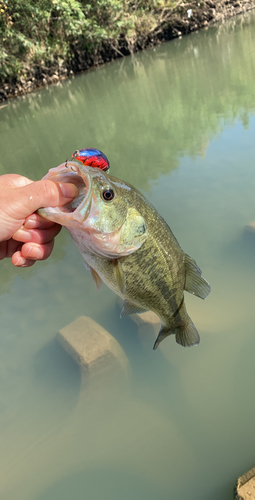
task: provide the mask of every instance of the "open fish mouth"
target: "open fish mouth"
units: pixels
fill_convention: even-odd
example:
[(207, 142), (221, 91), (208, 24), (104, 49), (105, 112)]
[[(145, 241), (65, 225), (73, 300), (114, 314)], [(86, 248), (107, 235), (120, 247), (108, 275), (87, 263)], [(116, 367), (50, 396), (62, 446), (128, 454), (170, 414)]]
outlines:
[(83, 222), (88, 216), (91, 208), (91, 196), (92, 188), (91, 179), (89, 173), (90, 167), (84, 166), (80, 161), (68, 161), (55, 168), (50, 169), (49, 172), (42, 178), (56, 182), (67, 183), (72, 183), (77, 186), (79, 192), (78, 196), (69, 203), (63, 206), (51, 207), (45, 207), (41, 208), (36, 212), (40, 215), (48, 219), (63, 225), (68, 225), (68, 221), (72, 222), (72, 224), (76, 221), (79, 223)]

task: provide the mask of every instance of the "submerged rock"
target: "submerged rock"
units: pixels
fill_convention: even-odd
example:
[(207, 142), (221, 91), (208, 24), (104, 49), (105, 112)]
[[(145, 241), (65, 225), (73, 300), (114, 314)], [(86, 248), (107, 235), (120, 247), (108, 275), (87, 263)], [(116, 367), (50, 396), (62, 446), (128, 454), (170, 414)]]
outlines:
[(157, 337), (160, 327), (161, 323), (159, 318), (155, 313), (151, 311), (147, 311), (147, 312), (136, 314), (131, 315), (130, 318), (134, 321), (138, 328), (140, 334), (146, 333), (149, 327), (156, 337)]
[(115, 376), (121, 372), (126, 373), (128, 366), (128, 360), (123, 350), (120, 345), (111, 334), (100, 325), (90, 318), (85, 316), (81, 316), (71, 323), (60, 330), (57, 336), (57, 340), (70, 356), (76, 361), (79, 366), (81, 371), (82, 381), (87, 383), (90, 378), (105, 379), (105, 376), (110, 374)]
[(146, 349), (152, 350), (152, 346), (157, 338), (161, 325), (160, 319), (153, 311), (148, 311), (143, 313), (137, 313), (130, 316), (130, 318), (135, 324), (138, 330), (139, 339)]
[(255, 467), (249, 471), (242, 476), (238, 478), (235, 494), (235, 500), (255, 500)]
[[(147, 311), (147, 312), (131, 314), (125, 317), (125, 320), (131, 321), (130, 326), (133, 322), (134, 328), (138, 334), (139, 340), (143, 343), (145, 347), (151, 349), (158, 335), (161, 326), (161, 322), (158, 316), (152, 311)], [(123, 306), (123, 302), (120, 297), (116, 297), (116, 302), (115, 302), (118, 315), (120, 315)]]

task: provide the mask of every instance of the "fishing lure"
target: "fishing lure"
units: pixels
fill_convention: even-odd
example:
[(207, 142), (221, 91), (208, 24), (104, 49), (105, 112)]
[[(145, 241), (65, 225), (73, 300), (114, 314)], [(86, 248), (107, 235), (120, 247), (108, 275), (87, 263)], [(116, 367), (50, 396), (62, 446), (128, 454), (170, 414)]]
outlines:
[(83, 164), (91, 167), (98, 168), (104, 171), (106, 171), (110, 168), (110, 164), (108, 159), (100, 150), (92, 148), (88, 148), (84, 149), (80, 149), (75, 151), (72, 155), (72, 159), (81, 161)]

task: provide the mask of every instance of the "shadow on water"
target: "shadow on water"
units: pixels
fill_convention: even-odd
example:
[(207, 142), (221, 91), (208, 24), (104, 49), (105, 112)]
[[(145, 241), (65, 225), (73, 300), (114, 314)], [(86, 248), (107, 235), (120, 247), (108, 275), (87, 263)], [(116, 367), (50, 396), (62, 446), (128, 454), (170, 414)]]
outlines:
[[(184, 348), (176, 344), (174, 336), (170, 336), (162, 342), (162, 349), (152, 350), (155, 339), (155, 333), (148, 324), (148, 337), (144, 332), (142, 338), (136, 325), (130, 316), (119, 319), (120, 307), (116, 304), (116, 313), (98, 317), (98, 323), (104, 322), (104, 326), (120, 343), (128, 358), (131, 366), (130, 389), (133, 398), (138, 401), (142, 401), (147, 407), (149, 414), (154, 408), (170, 422), (174, 423), (181, 432), (187, 446), (194, 449), (202, 464), (204, 454), (203, 435), (206, 431), (201, 424), (201, 420), (197, 418), (197, 408), (189, 402), (185, 388), (185, 383), (182, 376), (181, 369), (174, 363), (174, 353), (171, 361), (164, 354), (164, 348), (172, 347), (174, 352), (176, 347), (179, 354), (184, 353)], [(178, 484), (175, 494), (180, 498), (187, 495), (187, 483), (182, 485)], [(169, 498), (169, 492), (165, 497), (159, 489), (156, 497), (164, 500)], [(186, 349), (187, 355), (197, 353), (196, 348)], [(186, 470), (187, 476), (191, 473)], [(189, 498), (193, 500), (192, 494)], [(203, 500), (207, 500), (205, 495)]]
[(24, 393), (20, 407), (22, 411), (19, 416), (19, 423), (16, 427), (27, 425), (25, 422), (30, 422), (30, 428), (27, 432), (36, 437), (32, 438), (39, 441), (47, 438), (48, 433), (64, 425), (66, 421), (76, 407), (80, 396), (80, 392), (81, 380), (79, 367), (57, 342), (54, 340), (49, 342), (36, 353), (31, 359), (31, 381), (28, 390)]
[[(139, 472), (136, 476), (119, 469), (101, 468), (96, 467), (96, 470), (90, 469), (82, 470), (70, 476), (62, 478), (39, 495), (35, 500), (78, 500), (82, 499), (97, 500), (101, 498), (105, 500), (111, 500), (119, 498), (122, 500), (129, 500), (133, 498), (138, 500), (154, 500), (158, 498), (158, 489), (153, 482), (141, 482), (139, 476)], [(167, 500), (167, 495), (163, 498)], [(163, 500), (162, 495), (159, 499)]]
[(55, 339), (49, 342), (39, 350), (39, 351), (34, 357), (34, 375), (33, 379), (38, 391), (49, 391), (60, 397), (64, 398), (68, 407), (72, 408), (76, 403), (78, 399), (80, 390), (80, 371), (76, 362), (66, 352)]
[[(134, 397), (146, 403), (148, 407), (156, 407), (161, 415), (165, 415), (169, 422), (176, 422), (188, 449), (192, 449), (195, 462), (199, 463), (199, 469), (191, 481), (189, 499), (194, 500), (201, 498), (205, 500), (230, 499), (236, 479), (242, 472), (238, 466), (237, 454), (246, 457), (247, 471), (252, 465), (252, 450), (247, 454), (251, 437), (248, 433), (244, 440), (239, 431), (239, 421), (243, 421), (243, 406), (246, 405), (247, 419), (247, 428), (254, 410), (253, 384), (254, 374), (252, 359), (255, 347), (255, 340), (252, 325), (246, 320), (240, 331), (235, 327), (225, 332), (217, 331), (219, 346), (215, 346), (215, 337), (206, 338), (205, 332), (201, 331), (202, 346), (184, 351), (178, 346), (179, 352), (175, 349), (175, 341), (173, 337), (166, 339), (162, 344), (162, 349), (153, 352), (151, 338), (148, 331), (148, 342), (142, 342), (137, 328), (131, 318), (118, 319), (120, 309), (116, 308), (116, 315), (102, 316), (98, 319), (110, 331), (121, 344), (130, 360), (132, 369), (131, 388)], [(215, 359), (209, 361), (212, 366), (212, 376), (202, 391), (204, 402), (197, 407), (187, 393), (185, 378), (182, 374), (182, 368), (173, 363), (175, 353), (182, 354), (188, 362), (188, 355), (194, 364), (196, 359), (201, 370), (201, 374), (194, 377), (194, 395), (197, 391), (196, 386), (199, 378), (203, 379), (204, 366), (208, 361), (207, 357), (203, 360), (204, 354), (208, 355), (211, 349)], [(227, 266), (237, 265), (240, 255), (248, 262), (244, 255), (245, 251), (250, 259), (254, 259), (253, 241), (240, 238), (235, 245), (230, 244), (231, 251), (224, 253)], [(217, 459), (221, 446), (220, 437), (223, 433), (229, 446), (221, 453), (226, 455), (226, 464), (222, 467), (222, 456), (218, 463)], [(247, 387), (243, 387), (244, 380), (240, 375), (239, 367), (247, 362), (251, 374), (246, 373), (245, 378), (250, 381)], [(236, 353), (232, 348), (243, 329), (246, 334), (246, 341)], [(229, 381), (221, 381), (221, 359), (225, 365), (229, 367)], [(187, 497), (187, 485), (179, 486), (176, 491), (177, 498)], [(172, 362), (164, 356), (163, 351), (171, 346), (173, 351)], [(247, 406), (247, 389), (252, 393)], [(199, 485), (201, 474), (203, 478), (203, 486)], [(159, 493), (158, 498), (166, 498)], [(231, 408), (232, 417), (228, 414)], [(236, 431), (233, 438), (233, 427)], [(215, 441), (211, 441), (213, 433)], [(190, 373), (191, 381), (194, 374)], [(203, 380), (198, 383), (203, 386)], [(222, 484), (219, 488), (217, 481)], [(245, 359), (248, 351), (249, 357)]]
[[(158, 378), (166, 382), (168, 378), (172, 378), (174, 370), (163, 355), (160, 349), (153, 351), (153, 347), (155, 340), (155, 334), (152, 327), (148, 324), (148, 334), (143, 334), (142, 339), (136, 324), (132, 319), (132, 316), (120, 318), (121, 307), (119, 305), (117, 299), (115, 308), (98, 314), (97, 321), (113, 335), (115, 339), (119, 342), (130, 362), (131, 368), (131, 382), (133, 394), (137, 397), (141, 396), (140, 390), (144, 397), (144, 392), (148, 386), (152, 388), (158, 382)], [(166, 339), (174, 343), (174, 338)], [(137, 386), (136, 382), (139, 378), (139, 383)], [(157, 369), (157, 375), (153, 372)], [(157, 368), (155, 368), (155, 361), (157, 360), (156, 364)]]
[[(164, 491), (152, 482), (150, 484), (147, 478), (143, 483), (141, 479), (122, 470), (114, 469), (105, 469), (89, 470), (83, 470), (72, 475), (61, 479), (52, 485), (39, 495), (35, 500), (71, 500), (69, 499), (78, 500), (82, 498), (89, 498), (89, 500), (97, 500), (102, 498), (102, 490), (104, 500), (116, 500), (120, 498), (124, 500), (129, 500), (132, 498), (142, 500), (168, 500), (173, 497), (169, 495), (169, 491)], [(216, 487), (213, 493), (209, 494), (205, 493), (204, 500), (217, 500), (226, 498), (232, 500), (234, 491), (234, 486), (230, 482), (225, 484), (221, 488)], [(196, 500), (197, 495), (193, 495), (190, 490), (188, 494), (189, 500)], [(177, 490), (177, 495), (181, 490)]]

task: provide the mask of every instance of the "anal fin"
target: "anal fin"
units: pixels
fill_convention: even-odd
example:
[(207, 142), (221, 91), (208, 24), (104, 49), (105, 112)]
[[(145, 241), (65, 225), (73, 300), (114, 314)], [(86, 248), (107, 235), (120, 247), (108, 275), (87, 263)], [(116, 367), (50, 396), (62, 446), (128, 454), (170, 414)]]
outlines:
[(121, 312), (120, 316), (122, 319), (122, 317), (136, 313), (142, 313), (147, 311), (147, 309), (145, 309), (125, 299), (124, 302)]
[(170, 329), (169, 327), (163, 326), (162, 326), (153, 347), (153, 350), (157, 349), (157, 348), (162, 341), (168, 336), (176, 333), (176, 329)]
[(211, 288), (208, 282), (201, 276), (202, 272), (193, 259), (186, 254), (185, 257), (185, 265), (186, 271), (185, 290), (194, 295), (198, 296), (200, 298), (204, 299), (210, 294)]

